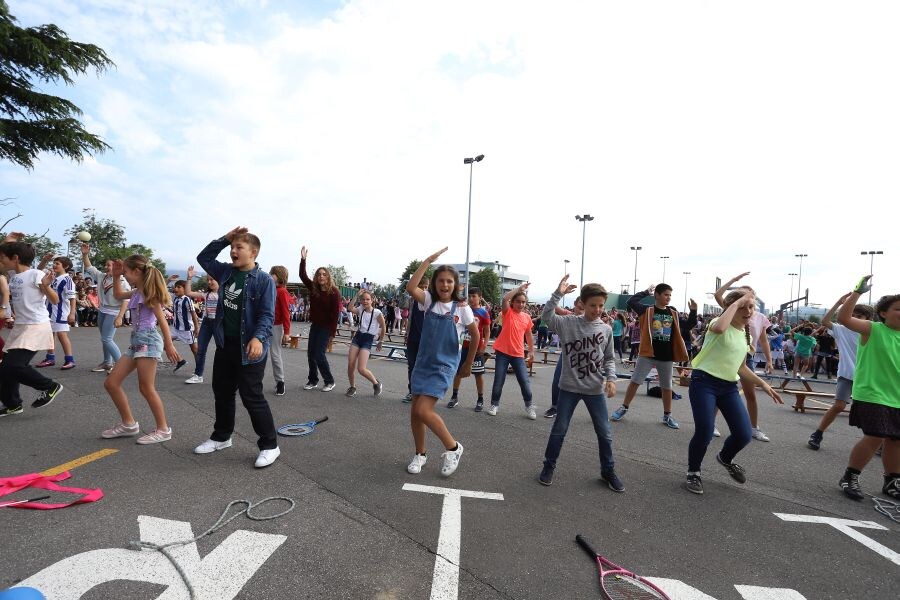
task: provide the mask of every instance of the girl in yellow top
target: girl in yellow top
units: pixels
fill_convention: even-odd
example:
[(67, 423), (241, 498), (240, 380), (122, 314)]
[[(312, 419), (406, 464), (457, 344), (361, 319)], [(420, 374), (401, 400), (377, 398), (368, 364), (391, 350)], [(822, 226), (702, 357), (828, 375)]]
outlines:
[(853, 311), (861, 295), (870, 289), (870, 276), (864, 276), (838, 312), (838, 323), (860, 334), (852, 392), (853, 402), (848, 423), (862, 430), (864, 437), (852, 449), (847, 468), (839, 483), (847, 497), (861, 501), (864, 497), (859, 482), (859, 475), (883, 442), (882, 462), (884, 469), (883, 493), (895, 499), (900, 499), (900, 295), (883, 296), (876, 305), (875, 310), (881, 322), (873, 322), (853, 317)]
[(780, 396), (765, 382), (753, 373), (746, 363), (747, 354), (755, 351), (750, 345), (749, 323), (755, 309), (755, 297), (753, 293), (737, 290), (726, 295), (723, 303), (726, 309), (718, 318), (711, 321), (701, 350), (691, 363), (693, 368), (689, 392), (690, 401), (695, 423), (695, 432), (689, 444), (689, 463), (685, 488), (692, 493), (703, 494), (700, 468), (708, 446), (714, 435), (716, 409), (720, 410), (731, 431), (716, 458), (726, 469), (732, 478), (740, 483), (745, 483), (746, 479), (743, 468), (731, 461), (751, 441), (752, 429), (747, 410), (739, 392), (738, 380), (748, 381), (760, 387), (777, 403), (782, 403)]

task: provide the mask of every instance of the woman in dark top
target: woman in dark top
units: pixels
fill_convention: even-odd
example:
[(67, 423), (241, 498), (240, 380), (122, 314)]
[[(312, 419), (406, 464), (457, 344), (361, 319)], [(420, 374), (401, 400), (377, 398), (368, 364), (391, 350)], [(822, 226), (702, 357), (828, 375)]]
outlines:
[(812, 378), (816, 380), (821, 364), (825, 362), (825, 372), (828, 379), (832, 378), (832, 362), (831, 358), (834, 354), (836, 343), (834, 337), (830, 334), (826, 328), (821, 328), (815, 337), (817, 341), (816, 358), (814, 373)]
[(320, 371), (324, 382), (323, 392), (331, 391), (336, 385), (325, 352), (330, 339), (335, 336), (338, 317), (342, 309), (342, 299), (339, 289), (334, 283), (330, 273), (326, 268), (320, 267), (315, 271), (314, 281), (309, 278), (306, 271), (306, 264), (308, 251), (305, 246), (301, 248), (300, 277), (309, 292), (309, 315), (310, 327), (308, 347), (309, 377), (304, 389), (309, 390), (317, 388)]

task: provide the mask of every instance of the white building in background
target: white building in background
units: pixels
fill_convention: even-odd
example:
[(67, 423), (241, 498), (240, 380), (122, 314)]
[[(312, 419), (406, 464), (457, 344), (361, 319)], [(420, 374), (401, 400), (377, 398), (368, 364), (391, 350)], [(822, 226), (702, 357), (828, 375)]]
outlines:
[[(497, 261), (492, 262), (484, 261), (472, 261), (470, 264), (472, 275), (484, 269), (494, 270), (500, 278), (502, 294), (514, 289), (526, 282), (530, 281), (527, 275), (516, 273), (509, 271), (509, 265), (502, 264)], [(464, 286), (468, 279), (468, 272), (464, 263), (460, 263), (451, 265), (456, 268), (460, 275), (460, 281)]]

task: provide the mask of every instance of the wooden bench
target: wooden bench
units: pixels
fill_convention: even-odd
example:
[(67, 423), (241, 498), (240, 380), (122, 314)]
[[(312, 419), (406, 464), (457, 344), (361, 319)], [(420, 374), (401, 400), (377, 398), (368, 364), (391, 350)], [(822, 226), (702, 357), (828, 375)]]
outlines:
[(561, 356), (561, 352), (557, 349), (549, 348), (544, 348), (540, 349), (535, 349), (535, 354), (543, 354), (543, 364), (549, 364), (549, 358), (551, 355), (555, 356), (557, 360), (554, 362), (558, 362)]
[[(805, 413), (806, 409), (826, 411), (832, 406), (829, 404), (816, 400), (816, 398), (829, 398), (833, 400), (836, 397), (834, 393), (810, 391), (809, 390), (787, 389), (781, 388), (778, 393), (795, 395), (795, 403), (792, 407), (795, 412)], [(824, 406), (806, 406), (805, 402), (808, 397), (812, 401)], [(846, 408), (843, 412), (849, 412)]]

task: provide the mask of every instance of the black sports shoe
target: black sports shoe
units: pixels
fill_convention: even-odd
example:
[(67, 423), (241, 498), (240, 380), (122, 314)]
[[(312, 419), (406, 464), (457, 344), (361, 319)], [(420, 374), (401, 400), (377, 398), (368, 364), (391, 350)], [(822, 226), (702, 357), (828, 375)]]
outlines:
[(624, 484), (620, 481), (615, 472), (602, 473), (601, 471), (600, 479), (608, 484), (608, 487), (612, 490), (616, 492), (624, 492), (625, 488)]
[(447, 408), (453, 408), (459, 403), (459, 399), (457, 398), (451, 398), (447, 404)]
[(550, 407), (550, 408), (546, 410), (543, 416), (546, 418), (555, 418), (555, 417), (557, 413), (557, 409), (554, 407)]
[(693, 493), (701, 495), (704, 493), (701, 477), (695, 474), (688, 474), (684, 486), (685, 489)]
[(476, 403), (474, 410), (476, 412), (482, 412), (484, 403), (483, 400), (478, 400)]
[(552, 484), (554, 469), (546, 465), (542, 469), (542, 470), (539, 476), (539, 481), (542, 485), (549, 486)]
[(23, 407), (20, 405), (15, 407), (6, 407), (0, 408), (0, 417), (2, 417), (14, 415), (18, 415), (23, 413)]
[(176, 365), (173, 370), (173, 373), (176, 372), (180, 369), (187, 364), (187, 363), (186, 359), (181, 359)]
[(50, 391), (45, 391), (30, 405), (34, 408), (39, 408), (50, 404), (58, 395), (64, 389), (62, 385), (58, 383), (54, 383), (54, 387)]
[(718, 452), (716, 456), (717, 461), (726, 469), (731, 477), (737, 482), (742, 484), (746, 482), (746, 477), (743, 468), (733, 462), (729, 463), (725, 463)]
[(808, 446), (812, 449), (819, 450), (823, 437), (823, 433), (817, 430), (810, 435), (808, 442)]
[(275, 395), (277, 396), (281, 396), (285, 395), (285, 383), (282, 381), (278, 381), (276, 382), (276, 386)]
[(900, 478), (894, 477), (889, 481), (885, 483), (882, 489), (882, 493), (896, 500), (900, 500)]
[(845, 495), (852, 499), (859, 501), (864, 499), (865, 496), (861, 489), (859, 482), (859, 475), (855, 473), (849, 473), (845, 472), (844, 476), (840, 479), (839, 484)]

